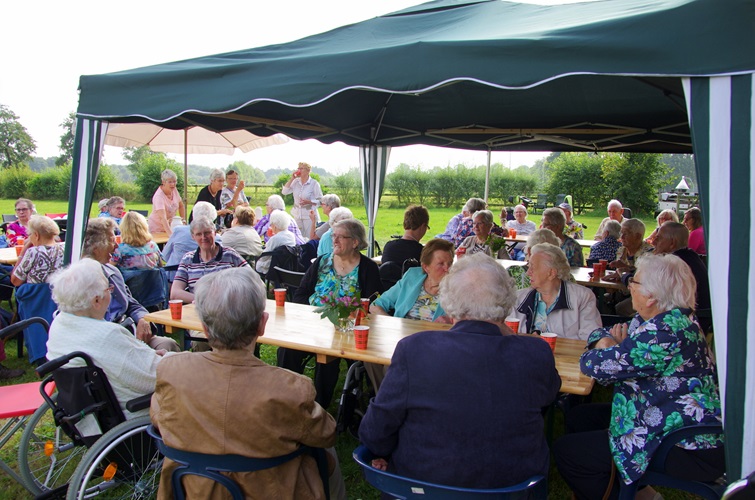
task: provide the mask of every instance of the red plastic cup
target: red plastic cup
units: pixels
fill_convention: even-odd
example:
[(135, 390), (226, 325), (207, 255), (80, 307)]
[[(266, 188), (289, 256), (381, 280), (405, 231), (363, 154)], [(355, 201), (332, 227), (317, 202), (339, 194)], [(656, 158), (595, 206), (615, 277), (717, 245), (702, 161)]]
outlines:
[(22, 247), (25, 243), (25, 237), (20, 236), (18, 237), (17, 238), (16, 245), (21, 245)]
[(467, 249), (465, 248), (467, 247), (460, 247), (456, 249), (456, 256), (459, 257), (465, 255)]
[(23, 245), (17, 245), (19, 244), (15, 245), (16, 256), (20, 256), (23, 249)]
[(516, 238), (517, 234), (517, 232), (515, 229), (511, 228), (508, 229), (510, 239), (511, 238)]
[(599, 280), (602, 275), (602, 264), (598, 262), (597, 262), (593, 264), (593, 277), (595, 280)]
[(363, 311), (364, 311), (365, 317), (369, 312), (370, 302), (370, 298), (361, 298), (360, 301), (361, 306)]
[(367, 349), (368, 340), (369, 332), (370, 327), (366, 325), (360, 325), (354, 327), (355, 348), (359, 350), (363, 350)]
[(600, 264), (604, 266), (606, 269), (609, 262), (609, 261), (605, 259), (601, 259), (599, 260)]
[(172, 320), (180, 320), (182, 317), (182, 312), (183, 300), (169, 300), (169, 306)]
[(548, 343), (553, 353), (554, 351), (555, 353), (556, 343), (558, 336), (556, 333), (548, 332), (543, 332), (540, 336)]
[(120, 245), (122, 242), (122, 236), (120, 235), (115, 235), (115, 239), (116, 243)]
[(274, 292), (276, 304), (277, 307), (284, 307), (286, 299), (287, 289), (283, 288), (277, 288), (273, 290), (275, 291)]
[(516, 334), (517, 334), (519, 330), (520, 320), (516, 318), (510, 317), (505, 319), (505, 324)]

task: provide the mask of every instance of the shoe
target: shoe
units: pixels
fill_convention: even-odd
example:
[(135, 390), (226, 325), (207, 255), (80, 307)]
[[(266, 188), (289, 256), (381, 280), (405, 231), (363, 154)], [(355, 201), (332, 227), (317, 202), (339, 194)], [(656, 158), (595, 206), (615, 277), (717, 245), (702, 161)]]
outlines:
[(4, 366), (0, 363), (0, 380), (7, 380), (20, 377), (24, 375), (25, 371), (22, 369), (11, 369)]

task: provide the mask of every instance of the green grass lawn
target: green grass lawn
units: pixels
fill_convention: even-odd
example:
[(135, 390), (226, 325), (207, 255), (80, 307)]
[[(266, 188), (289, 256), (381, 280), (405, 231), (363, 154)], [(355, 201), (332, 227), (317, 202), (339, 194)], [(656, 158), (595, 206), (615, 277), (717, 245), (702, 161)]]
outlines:
[[(358, 444), (357, 440), (345, 433), (339, 436), (336, 447), (345, 479), (349, 498), (378, 499), (380, 494), (363, 481), (360, 470), (351, 458), (351, 453)], [(402, 235), (403, 209), (393, 208), (381, 208), (375, 226), (376, 239), (382, 247), (394, 235)], [(427, 241), (437, 234), (443, 232), (449, 219), (461, 211), (458, 209), (430, 208), (430, 230), (423, 241)], [(27, 369), (27, 373), (23, 378), (12, 381), (12, 383), (28, 382), (38, 380), (26, 359), (17, 359), (15, 339), (6, 343), (7, 367)], [(0, 472), (0, 500), (28, 498), (28, 493), (4, 474)], [(570, 492), (552, 465), (549, 480), (549, 499), (568, 499)], [(39, 214), (68, 212), (68, 201), (40, 201), (35, 203)], [(584, 237), (591, 239), (600, 222), (606, 216), (602, 211), (596, 214), (585, 214), (575, 218), (588, 226)], [(7, 444), (0, 452), (2, 459), (15, 467), (17, 440)], [(262, 359), (274, 366), (276, 359), (276, 347), (262, 345)], [(345, 361), (342, 365), (341, 378), (332, 405), (328, 410), (335, 416), (346, 367)], [(0, 214), (13, 214), (14, 200), (0, 200)], [(562, 415), (557, 411), (555, 422), (554, 435), (557, 439), (562, 433), (563, 423)], [(594, 396), (595, 401), (610, 401), (610, 392), (600, 387)], [(355, 216), (366, 224), (367, 220), (363, 206), (352, 207)], [(126, 208), (151, 210), (151, 203), (128, 203)], [(642, 218), (646, 225), (646, 236), (655, 228), (655, 221), (651, 218)], [(665, 497), (673, 499), (694, 498), (681, 494), (664, 491)], [(530, 214), (529, 219), (539, 225), (541, 216), (537, 214)], [(252, 200), (253, 205), (265, 205), (263, 200)], [(95, 204), (90, 215), (96, 215), (97, 210)], [(0, 381), (0, 385), (8, 385), (8, 382)], [(495, 212), (500, 207), (492, 207)], [(308, 374), (313, 375), (310, 368)]]

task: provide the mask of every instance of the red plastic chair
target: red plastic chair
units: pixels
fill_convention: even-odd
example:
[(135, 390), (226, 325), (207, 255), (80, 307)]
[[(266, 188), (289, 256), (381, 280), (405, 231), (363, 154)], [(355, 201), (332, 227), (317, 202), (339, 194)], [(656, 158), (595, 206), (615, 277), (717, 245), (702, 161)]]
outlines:
[(67, 217), (67, 213), (46, 213), (45, 215), (50, 218), (52, 219), (61, 218), (65, 218)]

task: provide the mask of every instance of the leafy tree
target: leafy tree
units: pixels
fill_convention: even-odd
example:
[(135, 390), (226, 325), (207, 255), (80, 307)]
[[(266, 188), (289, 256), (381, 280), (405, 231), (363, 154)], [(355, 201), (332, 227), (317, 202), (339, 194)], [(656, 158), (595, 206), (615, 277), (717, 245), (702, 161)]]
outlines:
[(667, 183), (661, 188), (665, 191), (669, 191), (675, 188), (682, 176), (685, 176), (690, 187), (694, 191), (698, 185), (697, 181), (696, 170), (694, 159), (694, 155), (690, 154), (663, 154), (661, 158), (661, 162), (667, 165), (671, 171)]
[[(175, 172), (177, 176), (177, 188), (182, 194), (184, 181), (183, 174), (183, 167), (177, 162), (168, 158), (162, 153), (137, 155), (138, 163), (133, 163), (129, 165), (129, 169), (135, 174), (135, 183), (138, 187), (139, 194), (142, 199), (146, 201), (151, 200), (155, 192), (162, 182), (161, 177), (162, 171), (169, 168)], [(115, 176), (111, 173), (114, 181)]]
[(546, 191), (553, 200), (558, 193), (571, 194), (573, 198), (573, 207), (577, 214), (581, 214), (585, 207), (597, 205), (602, 199), (606, 190), (602, 177), (602, 167), (603, 161), (601, 157), (592, 153), (579, 153), (567, 152), (559, 155), (549, 166), (549, 180)]
[(361, 180), (359, 174), (359, 170), (355, 168), (346, 173), (337, 176), (332, 180), (331, 184), (333, 192), (338, 195), (341, 200), (342, 204), (346, 205), (355, 204), (356, 200), (361, 194)]
[(239, 174), (239, 179), (244, 181), (246, 183), (265, 183), (266, 181), (264, 172), (257, 168), (250, 165), (243, 161), (234, 161), (225, 171), (234, 170)]
[(74, 139), (74, 133), (73, 128), (75, 121), (75, 112), (70, 112), (68, 116), (60, 126), (64, 131), (60, 138), (60, 143), (59, 147), (61, 154), (57, 159), (55, 163), (58, 166), (64, 165), (72, 161), (73, 157)]
[(26, 129), (19, 121), (19, 117), (12, 112), (7, 106), (0, 104), (0, 162), (4, 168), (25, 163), (30, 160), (36, 149), (36, 143), (28, 133)]
[(603, 201), (613, 198), (620, 200), (624, 206), (632, 209), (635, 214), (653, 214), (656, 204), (657, 192), (662, 187), (669, 172), (668, 167), (662, 163), (660, 154), (627, 153), (603, 154), (602, 174), (606, 185), (606, 189)]
[(416, 197), (416, 186), (414, 183), (414, 171), (408, 164), (401, 163), (393, 173), (386, 175), (386, 186), (396, 194), (399, 205), (407, 205)]

